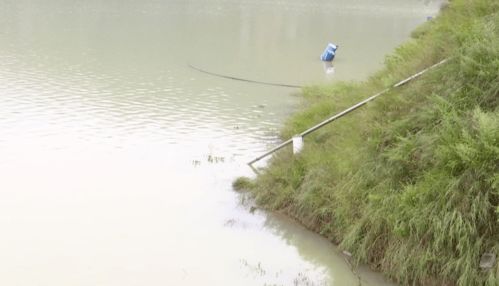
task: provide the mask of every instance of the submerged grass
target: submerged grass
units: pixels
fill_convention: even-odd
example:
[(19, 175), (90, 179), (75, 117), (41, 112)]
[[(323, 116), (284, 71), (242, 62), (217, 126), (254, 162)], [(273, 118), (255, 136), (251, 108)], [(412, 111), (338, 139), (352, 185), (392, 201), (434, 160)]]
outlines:
[(298, 156), (292, 156), (290, 150), (284, 150), (274, 156), (267, 169), (253, 181), (241, 180), (235, 185), (250, 189), (260, 206), (284, 212), (348, 250), (358, 262), (368, 263), (401, 284), (428, 285), (499, 285), (499, 266), (486, 270), (479, 269), (480, 256), (487, 251), (499, 255), (499, 17), (499, 0), (455, 0), (434, 20), (428, 22), (413, 32), (412, 38), (386, 59), (385, 68), (363, 83), (341, 83), (328, 86), (314, 86), (303, 89), (308, 104), (304, 110), (289, 120), (282, 132), (284, 139), (300, 132), (331, 115), (444, 58), (450, 59), (447, 63), (405, 86), (390, 92), (361, 110), (347, 116), (307, 137), (304, 150)]

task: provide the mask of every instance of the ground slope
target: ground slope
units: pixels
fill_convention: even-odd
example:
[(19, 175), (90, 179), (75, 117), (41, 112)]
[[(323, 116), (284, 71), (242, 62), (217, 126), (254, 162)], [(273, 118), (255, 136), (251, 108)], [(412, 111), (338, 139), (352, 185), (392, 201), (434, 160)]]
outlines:
[(275, 155), (266, 169), (254, 181), (238, 180), (234, 186), (248, 188), (260, 206), (284, 212), (348, 250), (358, 262), (368, 263), (403, 285), (499, 285), (499, 265), (485, 271), (479, 269), (480, 256), (485, 252), (499, 254), (499, 0), (454, 0), (444, 8), (440, 16), (414, 31), (411, 39), (387, 58), (385, 68), (364, 83), (345, 83), (304, 88), (307, 105), (304, 110), (289, 120), (282, 133), (283, 138), (289, 138), (333, 114), (442, 59), (449, 58), (448, 62), (407, 85), (393, 91), (358, 111), (307, 137), (304, 150), (296, 157), (288, 149)]

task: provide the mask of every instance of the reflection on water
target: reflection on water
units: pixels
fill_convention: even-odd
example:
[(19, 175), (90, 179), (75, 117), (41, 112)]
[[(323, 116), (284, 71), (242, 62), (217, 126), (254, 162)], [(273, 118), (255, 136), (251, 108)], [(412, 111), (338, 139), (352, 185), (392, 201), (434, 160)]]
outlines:
[(331, 77), (333, 76), (335, 72), (335, 68), (332, 62), (323, 62), (324, 67), (324, 71), (327, 76)]
[[(335, 60), (333, 79), (359, 79), (376, 69), (386, 53), (405, 38), (413, 27), (435, 13), (437, 4), (414, 1), (308, 1), (226, 0), (66, 1), (0, 0), (0, 228), (0, 284), (5, 285), (327, 285), (352, 285), (357, 279), (328, 242), (283, 218), (258, 212), (252, 213), (239, 203), (239, 197), (231, 189), (231, 181), (238, 176), (252, 174), (244, 163), (278, 141), (277, 132), (284, 118), (292, 112), (298, 101), (293, 89), (255, 85), (213, 77), (188, 68), (188, 63), (210, 68), (213, 72), (264, 81), (300, 84), (329, 80), (318, 57), (325, 43), (333, 40), (342, 46)], [(366, 285), (383, 285), (375, 276)]]

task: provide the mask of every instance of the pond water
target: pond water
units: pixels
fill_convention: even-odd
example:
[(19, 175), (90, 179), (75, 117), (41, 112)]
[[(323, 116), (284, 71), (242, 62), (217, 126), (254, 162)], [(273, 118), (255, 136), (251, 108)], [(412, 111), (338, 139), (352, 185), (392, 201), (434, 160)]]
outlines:
[[(277, 142), (277, 133), (283, 121), (296, 107), (299, 100), (297, 89), (267, 86), (215, 77), (190, 68), (189, 64), (212, 72), (250, 79), (299, 85), (336, 80), (361, 80), (380, 67), (384, 56), (408, 37), (413, 28), (438, 12), (438, 3), (409, 0), (278, 0), (85, 0), (0, 0), (0, 229), (0, 285), (120, 285), (357, 285), (358, 280), (336, 248), (327, 241), (285, 218), (259, 211), (251, 213), (231, 187), (231, 183), (237, 176), (252, 176), (251, 171), (245, 163)], [(332, 73), (327, 74), (318, 56), (330, 40), (340, 45)], [(380, 275), (362, 271), (363, 285), (388, 285)]]

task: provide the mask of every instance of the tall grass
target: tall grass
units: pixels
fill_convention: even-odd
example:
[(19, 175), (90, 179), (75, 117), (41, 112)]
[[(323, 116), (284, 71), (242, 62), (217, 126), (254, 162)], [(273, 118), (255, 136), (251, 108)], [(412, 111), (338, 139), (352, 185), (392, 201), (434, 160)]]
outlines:
[(304, 150), (296, 157), (288, 149), (276, 154), (264, 172), (248, 185), (260, 206), (284, 212), (350, 251), (358, 262), (368, 263), (403, 285), (499, 285), (499, 265), (490, 270), (479, 270), (480, 257), (485, 252), (499, 253), (499, 0), (454, 0), (438, 17), (414, 31), (411, 39), (386, 59), (385, 68), (363, 83), (342, 83), (329, 86), (308, 87), (303, 90), (308, 103), (304, 110), (289, 120), (282, 132), (283, 138), (298, 133), (336, 112), (444, 58), (450, 58), (449, 62), (406, 86), (393, 91), (362, 109), (307, 137)]

